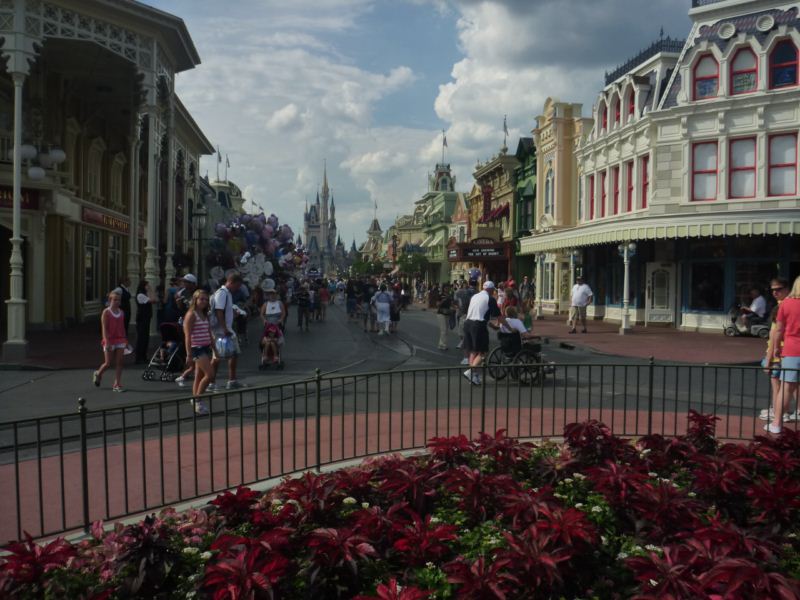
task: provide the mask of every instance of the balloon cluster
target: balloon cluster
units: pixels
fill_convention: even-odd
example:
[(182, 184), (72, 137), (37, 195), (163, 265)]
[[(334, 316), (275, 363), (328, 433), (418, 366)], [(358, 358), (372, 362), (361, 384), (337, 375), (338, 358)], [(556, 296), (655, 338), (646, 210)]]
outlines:
[(303, 251), (294, 244), (294, 234), (290, 226), (286, 224), (281, 225), (275, 213), (268, 216), (263, 213), (256, 215), (244, 214), (236, 217), (228, 223), (217, 223), (214, 228), (215, 237), (211, 240), (206, 258), (206, 262), (212, 278), (218, 271), (222, 273), (229, 269), (237, 268), (249, 284), (254, 286), (265, 283), (265, 279), (280, 275), (290, 276), (308, 260)]

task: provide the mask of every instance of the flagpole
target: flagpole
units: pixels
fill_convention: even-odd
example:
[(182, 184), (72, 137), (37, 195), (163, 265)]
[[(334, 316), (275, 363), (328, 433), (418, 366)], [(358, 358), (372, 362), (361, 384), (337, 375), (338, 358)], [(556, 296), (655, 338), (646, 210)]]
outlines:
[(225, 178), (226, 184), (228, 181), (228, 175), (229, 159), (227, 153), (226, 155), (225, 174)]
[(218, 159), (217, 161), (216, 176), (216, 180), (220, 182), (219, 166), (221, 162), (221, 158), (220, 149), (218, 145), (217, 150), (217, 155)]

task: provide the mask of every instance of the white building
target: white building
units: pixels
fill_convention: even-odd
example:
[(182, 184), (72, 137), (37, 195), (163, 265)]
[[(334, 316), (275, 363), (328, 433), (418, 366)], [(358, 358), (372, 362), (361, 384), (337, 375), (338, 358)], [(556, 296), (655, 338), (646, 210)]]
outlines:
[(718, 330), (727, 320), (727, 310), (754, 286), (766, 289), (772, 276), (800, 276), (800, 205), (798, 193), (798, 132), (800, 125), (798, 78), (799, 19), (797, 3), (774, 0), (693, 0), (689, 15), (694, 23), (684, 44), (664, 38), (609, 76), (594, 108), (594, 130), (577, 150), (581, 182), (577, 203), (578, 222), (574, 228), (528, 237), (522, 246), (535, 253), (570, 252), (595, 290), (594, 317), (618, 320), (623, 316), (625, 267), (618, 245), (636, 249), (630, 261), (631, 319), (638, 322), (666, 324), (690, 330)]

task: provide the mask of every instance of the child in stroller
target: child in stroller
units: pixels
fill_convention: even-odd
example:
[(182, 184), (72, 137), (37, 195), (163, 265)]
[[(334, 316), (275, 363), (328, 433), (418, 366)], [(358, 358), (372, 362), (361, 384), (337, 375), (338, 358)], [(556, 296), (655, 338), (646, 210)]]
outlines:
[(142, 374), (143, 380), (150, 380), (173, 381), (178, 372), (182, 371), (185, 360), (185, 356), (181, 339), (181, 330), (177, 323), (165, 322), (158, 327), (161, 337), (161, 343), (154, 353)]
[(277, 324), (273, 323), (266, 323), (260, 344), (262, 350), (260, 368), (267, 369), (271, 365), (275, 365), (278, 369), (282, 369), (283, 365), (281, 361), (281, 347), (284, 341), (282, 332)]

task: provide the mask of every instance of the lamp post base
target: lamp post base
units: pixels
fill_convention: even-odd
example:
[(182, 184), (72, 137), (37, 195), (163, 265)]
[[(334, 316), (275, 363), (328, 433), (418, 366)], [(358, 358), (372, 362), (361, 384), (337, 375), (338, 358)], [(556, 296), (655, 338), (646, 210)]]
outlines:
[(25, 339), (22, 341), (7, 341), (3, 343), (2, 352), (2, 357), (4, 362), (15, 362), (23, 360), (27, 357), (28, 343)]
[(629, 327), (620, 326), (619, 332), (619, 335), (630, 335), (634, 332), (632, 327), (628, 326)]

